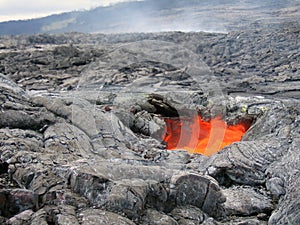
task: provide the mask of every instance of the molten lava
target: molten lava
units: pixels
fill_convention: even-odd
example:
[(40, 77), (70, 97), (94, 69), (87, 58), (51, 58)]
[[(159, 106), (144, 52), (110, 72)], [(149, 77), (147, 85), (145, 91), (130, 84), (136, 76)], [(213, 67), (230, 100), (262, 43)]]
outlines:
[(167, 145), (167, 149), (172, 150), (177, 150), (182, 149), (186, 150), (190, 153), (199, 153), (204, 155), (209, 156), (215, 153), (234, 142), (240, 141), (242, 137), (249, 128), (251, 123), (248, 121), (243, 121), (238, 124), (234, 125), (229, 125), (219, 117), (214, 118), (207, 122), (202, 120), (201, 116), (198, 115), (193, 118), (165, 118), (166, 126), (166, 131), (163, 138)]

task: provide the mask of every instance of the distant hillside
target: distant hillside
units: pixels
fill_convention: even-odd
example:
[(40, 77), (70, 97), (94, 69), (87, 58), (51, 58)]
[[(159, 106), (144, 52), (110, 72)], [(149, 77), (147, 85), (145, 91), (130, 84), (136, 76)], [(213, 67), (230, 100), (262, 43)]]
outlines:
[(43, 18), (21, 21), (12, 21), (0, 23), (0, 34), (14, 34), (54, 33), (73, 32), (71, 31), (92, 33), (97, 32), (107, 33), (165, 31), (173, 30), (190, 31), (211, 31), (224, 32), (250, 26), (249, 24), (271, 25), (282, 21), (291, 20), (299, 20), (300, 16), (300, 0), (279, 0), (275, 1), (271, 0), (239, 0), (241, 1), (230, 0), (148, 0), (142, 1), (122, 3), (107, 7), (98, 7), (91, 10), (71, 12), (48, 16)]

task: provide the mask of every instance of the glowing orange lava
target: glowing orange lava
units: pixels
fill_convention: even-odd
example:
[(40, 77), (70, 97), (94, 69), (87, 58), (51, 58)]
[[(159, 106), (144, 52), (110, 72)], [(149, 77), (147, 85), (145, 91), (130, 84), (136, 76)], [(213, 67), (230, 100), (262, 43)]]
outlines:
[(204, 155), (209, 156), (215, 153), (234, 142), (240, 141), (242, 137), (249, 128), (251, 123), (248, 121), (243, 121), (238, 124), (234, 125), (229, 125), (219, 117), (214, 118), (209, 121), (203, 121), (200, 115), (191, 118), (165, 118), (166, 126), (166, 131), (163, 138), (167, 145), (167, 149), (172, 150), (178, 150), (182, 149), (186, 150), (190, 153), (199, 153)]

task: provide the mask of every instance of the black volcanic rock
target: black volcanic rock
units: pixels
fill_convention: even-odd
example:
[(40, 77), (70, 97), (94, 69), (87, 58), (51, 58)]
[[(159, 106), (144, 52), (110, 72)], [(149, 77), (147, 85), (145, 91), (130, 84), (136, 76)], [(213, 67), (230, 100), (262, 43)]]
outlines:
[[(113, 35), (72, 33), (72, 34), (0, 37), (5, 48), (0, 48), (0, 90), (0, 222), (8, 224), (64, 224), (70, 221), (74, 224), (283, 224), (299, 224), (299, 147), (300, 134), (299, 69), (298, 56), (300, 49), (298, 38), (300, 27), (299, 22), (279, 24), (271, 29), (252, 29), (231, 32), (227, 34), (174, 32), (141, 34), (117, 34)], [(228, 146), (221, 151), (209, 157), (180, 151), (167, 151), (161, 139), (165, 128), (164, 117), (191, 117), (200, 114), (206, 119), (220, 115), (231, 125), (243, 120), (251, 121), (251, 127), (241, 141)]]

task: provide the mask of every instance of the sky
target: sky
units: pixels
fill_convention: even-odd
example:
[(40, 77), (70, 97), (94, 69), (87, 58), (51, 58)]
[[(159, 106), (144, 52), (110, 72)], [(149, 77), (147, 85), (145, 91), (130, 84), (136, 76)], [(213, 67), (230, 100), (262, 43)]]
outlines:
[(106, 6), (120, 2), (129, 1), (136, 1), (134, 0), (0, 0), (0, 22), (3, 21), (24, 19), (28, 19), (45, 16), (58, 13), (76, 10), (80, 10), (89, 9), (98, 6)]

